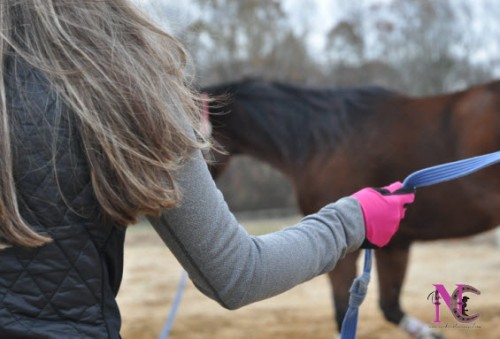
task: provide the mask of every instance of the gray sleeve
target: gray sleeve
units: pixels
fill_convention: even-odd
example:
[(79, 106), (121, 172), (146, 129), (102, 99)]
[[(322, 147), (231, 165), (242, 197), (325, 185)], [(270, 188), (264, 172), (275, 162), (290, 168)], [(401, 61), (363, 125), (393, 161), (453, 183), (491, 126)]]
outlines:
[(345, 198), (326, 206), (317, 213), (305, 217), (296, 225), (288, 227), (280, 231), (260, 236), (252, 236), (240, 225), (228, 208), (221, 193), (216, 187), (208, 171), (206, 164), (199, 151), (195, 158), (182, 167), (178, 172), (177, 178), (183, 193), (182, 201), (178, 207), (166, 210), (157, 218), (147, 218), (187, 272), (199, 290), (225, 307), (233, 309), (279, 294), (322, 273), (332, 270), (339, 259), (349, 252), (359, 248), (365, 236), (364, 223), (360, 206), (355, 198)]

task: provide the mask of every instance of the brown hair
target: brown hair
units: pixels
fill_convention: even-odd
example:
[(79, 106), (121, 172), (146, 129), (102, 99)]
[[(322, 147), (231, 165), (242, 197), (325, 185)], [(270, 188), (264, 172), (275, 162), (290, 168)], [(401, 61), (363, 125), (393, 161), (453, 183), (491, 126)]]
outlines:
[[(191, 90), (186, 77), (187, 54), (179, 42), (153, 24), (126, 0), (1, 0), (0, 5), (0, 65), (4, 65), (6, 53), (11, 51), (45, 74), (61, 98), (78, 120), (82, 141), (91, 171), (92, 184), (97, 198), (105, 215), (122, 225), (134, 223), (141, 214), (158, 215), (161, 209), (175, 206), (181, 196), (171, 172), (196, 149), (208, 145), (193, 136), (189, 124), (196, 130), (199, 108), (196, 94)], [(13, 180), (11, 150), (5, 88), (3, 80), (0, 84), (0, 151), (2, 170), (0, 177), (0, 237), (9, 244), (33, 247), (46, 243), (49, 239), (33, 231), (23, 220), (17, 208), (16, 191)], [(1, 78), (5, 77), (1, 67), (0, 72)]]

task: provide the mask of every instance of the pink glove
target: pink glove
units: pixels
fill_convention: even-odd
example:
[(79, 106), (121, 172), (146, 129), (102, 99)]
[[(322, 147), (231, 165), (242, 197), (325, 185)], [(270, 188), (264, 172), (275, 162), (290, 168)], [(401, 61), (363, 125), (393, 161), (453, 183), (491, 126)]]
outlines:
[(397, 191), (403, 187), (400, 182), (396, 182), (381, 189), (369, 188), (365, 188), (351, 195), (358, 200), (361, 206), (364, 218), (366, 230), (366, 238), (368, 242), (378, 247), (384, 246), (388, 243), (399, 227), (400, 222), (404, 217), (407, 206), (413, 202), (415, 196), (413, 192), (403, 190)]

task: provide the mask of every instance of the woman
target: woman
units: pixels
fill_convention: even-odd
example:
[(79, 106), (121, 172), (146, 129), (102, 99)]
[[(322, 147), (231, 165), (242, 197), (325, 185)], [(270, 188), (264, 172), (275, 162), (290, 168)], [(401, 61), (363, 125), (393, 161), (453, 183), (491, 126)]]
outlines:
[(0, 338), (55, 338), (68, 337), (119, 338), (120, 317), (115, 298), (121, 281), (125, 227), (143, 215), (147, 216), (160, 236), (187, 271), (198, 288), (225, 307), (233, 309), (277, 294), (332, 269), (343, 255), (360, 247), (364, 240), (375, 246), (385, 246), (397, 229), (406, 204), (413, 202), (413, 194), (391, 194), (400, 184), (389, 186), (385, 196), (372, 189), (364, 189), (352, 196), (326, 206), (316, 214), (305, 217), (299, 224), (279, 232), (258, 237), (251, 236), (237, 223), (211, 179), (200, 151), (208, 145), (198, 134), (198, 103), (185, 78), (186, 54), (179, 43), (138, 14), (126, 0), (1, 0), (0, 5), (0, 54), (3, 80), (0, 84), (0, 161), (2, 170), (0, 181), (0, 263)]

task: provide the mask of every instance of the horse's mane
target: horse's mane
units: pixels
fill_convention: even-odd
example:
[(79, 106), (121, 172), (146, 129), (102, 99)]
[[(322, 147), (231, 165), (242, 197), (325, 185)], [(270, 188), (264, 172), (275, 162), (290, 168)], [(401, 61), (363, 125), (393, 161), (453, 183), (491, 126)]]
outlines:
[(312, 87), (249, 78), (205, 89), (214, 94), (227, 94), (231, 103), (231, 114), (245, 114), (245, 119), (254, 133), (267, 140), (267, 142), (279, 148), (281, 153), (289, 157), (298, 157), (306, 158), (314, 146), (316, 151), (318, 146), (326, 150), (334, 148), (342, 137), (356, 124), (364, 119), (371, 111), (376, 103), (398, 93), (379, 86), (372, 86), (345, 88), (333, 87)]

